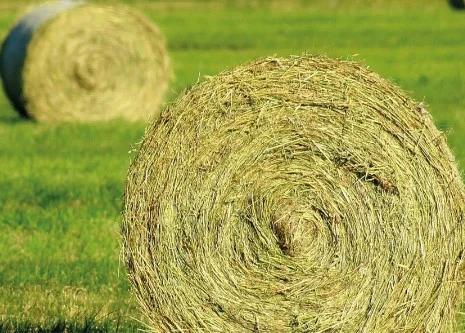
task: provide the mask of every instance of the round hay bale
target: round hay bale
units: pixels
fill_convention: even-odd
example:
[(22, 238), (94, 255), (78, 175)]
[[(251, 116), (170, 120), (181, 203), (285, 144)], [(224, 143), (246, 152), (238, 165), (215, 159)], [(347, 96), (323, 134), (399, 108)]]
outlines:
[(449, 0), (449, 3), (453, 8), (458, 9), (464, 9), (465, 7), (465, 0)]
[(89, 122), (121, 117), (130, 120), (146, 120), (158, 112), (166, 92), (171, 71), (164, 39), (158, 28), (142, 16), (124, 7), (93, 5), (81, 2), (63, 1), (44, 4), (34, 9), (24, 16), (12, 29), (4, 41), (0, 54), (0, 72), (6, 93), (14, 106), (21, 115), (40, 121), (74, 121)]
[(128, 174), (122, 225), (123, 251), (130, 281), (151, 328), (157, 331), (198, 332), (449, 332), (455, 328), (455, 313), (461, 300), (464, 277), (464, 214), (465, 194), (459, 172), (442, 134), (436, 128), (424, 107), (407, 96), (398, 88), (358, 63), (331, 59), (321, 56), (304, 55), (299, 57), (261, 59), (209, 78), (181, 95), (149, 128)]

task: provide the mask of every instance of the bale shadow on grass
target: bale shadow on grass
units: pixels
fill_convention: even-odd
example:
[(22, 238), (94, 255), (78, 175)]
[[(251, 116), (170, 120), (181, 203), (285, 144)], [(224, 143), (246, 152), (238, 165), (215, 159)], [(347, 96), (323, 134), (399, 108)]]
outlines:
[(24, 122), (25, 120), (24, 118), (16, 117), (4, 117), (0, 116), (0, 123), (6, 124), (13, 125), (19, 124)]
[(451, 6), (452, 7), (456, 9), (464, 9), (465, 7), (465, 0), (450, 0), (448, 1)]

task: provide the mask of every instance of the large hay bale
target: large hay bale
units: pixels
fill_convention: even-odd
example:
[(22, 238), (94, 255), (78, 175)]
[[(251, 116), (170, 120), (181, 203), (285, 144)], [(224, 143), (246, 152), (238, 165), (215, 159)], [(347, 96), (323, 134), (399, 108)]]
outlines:
[(131, 120), (147, 119), (158, 112), (167, 88), (170, 72), (170, 66), (164, 39), (158, 28), (142, 16), (124, 7), (93, 5), (81, 2), (64, 1), (44, 4), (35, 8), (23, 17), (12, 29), (3, 43), (0, 55), (0, 71), (5, 91), (15, 107), (22, 115), (40, 121), (78, 121), (89, 122), (121, 117)]
[(400, 89), (357, 63), (306, 55), (301, 57), (262, 59), (210, 78), (182, 94), (148, 130), (128, 174), (122, 227), (123, 251), (130, 282), (153, 330), (184, 332), (448, 332), (455, 328), (454, 316), (461, 300), (464, 277), (464, 212), (465, 196), (460, 176), (444, 137), (435, 127), (424, 106), (407, 97)]

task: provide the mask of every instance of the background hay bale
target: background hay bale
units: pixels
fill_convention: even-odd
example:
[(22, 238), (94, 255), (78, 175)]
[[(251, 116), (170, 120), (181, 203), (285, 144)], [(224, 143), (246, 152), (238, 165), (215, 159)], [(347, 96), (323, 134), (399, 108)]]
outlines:
[(444, 137), (436, 128), (422, 105), (409, 98), (399, 89), (359, 64), (316, 56), (262, 59), (210, 78), (181, 95), (147, 131), (139, 152), (128, 173), (122, 228), (123, 250), (130, 281), (153, 330), (225, 332), (257, 331), (264, 332), (448, 332), (454, 329), (456, 309), (462, 298), (464, 251), (463, 221), (465, 197), (459, 173)]
[(158, 28), (142, 16), (122, 7), (91, 5), (80, 2), (62, 1), (42, 5), (29, 12), (13, 27), (3, 44), (0, 56), (0, 71), (6, 93), (20, 114), (41, 121), (97, 121), (120, 117), (132, 120), (146, 120), (158, 111), (167, 88), (170, 72), (170, 67), (164, 39)]

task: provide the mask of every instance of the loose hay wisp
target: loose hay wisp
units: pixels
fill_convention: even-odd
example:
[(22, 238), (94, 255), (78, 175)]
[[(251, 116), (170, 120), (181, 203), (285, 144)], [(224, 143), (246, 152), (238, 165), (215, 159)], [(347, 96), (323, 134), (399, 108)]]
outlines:
[(145, 120), (158, 113), (166, 91), (171, 70), (164, 38), (158, 28), (142, 16), (124, 7), (87, 4), (82, 2), (63, 1), (44, 4), (35, 8), (23, 17), (12, 29), (3, 43), (0, 55), (0, 71), (5, 91), (15, 107), (22, 115), (40, 121), (74, 121), (89, 122), (121, 117), (130, 120)]
[(444, 137), (435, 127), (424, 107), (407, 96), (397, 87), (357, 63), (306, 55), (301, 57), (261, 59), (208, 79), (182, 94), (147, 131), (139, 152), (128, 173), (122, 226), (123, 250), (130, 282), (153, 330), (180, 332), (448, 332), (455, 328), (455, 314), (462, 297), (464, 274), (464, 191), (460, 176)]

